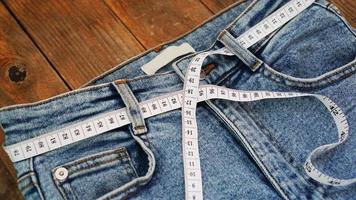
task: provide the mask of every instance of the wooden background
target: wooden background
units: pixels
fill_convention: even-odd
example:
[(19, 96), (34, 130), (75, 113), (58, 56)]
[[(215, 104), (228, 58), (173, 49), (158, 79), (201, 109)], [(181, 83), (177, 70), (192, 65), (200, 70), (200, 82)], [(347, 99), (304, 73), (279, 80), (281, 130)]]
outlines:
[[(100, 0), (67, 0), (63, 1), (51, 0), (2, 0), (0, 4), (0, 107), (21, 103), (35, 102), (79, 87), (83, 84), (121, 62), (147, 49), (174, 38), (188, 31), (224, 8), (239, 0)], [(4, 151), (0, 147), (0, 199), (22, 199), (21, 194), (16, 188), (16, 177), (11, 164)], [(356, 27), (356, 0), (333, 0), (352, 25)], [(3, 143), (3, 134), (0, 130), (0, 143)]]

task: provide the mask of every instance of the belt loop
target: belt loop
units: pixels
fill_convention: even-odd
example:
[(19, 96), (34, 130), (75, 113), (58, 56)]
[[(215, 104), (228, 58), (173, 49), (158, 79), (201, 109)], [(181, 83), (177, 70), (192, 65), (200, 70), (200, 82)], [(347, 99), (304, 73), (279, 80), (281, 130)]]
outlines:
[(132, 124), (133, 130), (135, 135), (139, 135), (147, 132), (147, 128), (137, 100), (131, 90), (127, 84), (125, 80), (120, 80), (112, 83), (115, 87), (123, 100), (124, 104), (125, 104), (129, 119)]
[(224, 30), (219, 34), (218, 39), (221, 43), (235, 55), (246, 65), (253, 71), (255, 71), (264, 63), (259, 59), (247, 49), (241, 46), (237, 41), (227, 30)]

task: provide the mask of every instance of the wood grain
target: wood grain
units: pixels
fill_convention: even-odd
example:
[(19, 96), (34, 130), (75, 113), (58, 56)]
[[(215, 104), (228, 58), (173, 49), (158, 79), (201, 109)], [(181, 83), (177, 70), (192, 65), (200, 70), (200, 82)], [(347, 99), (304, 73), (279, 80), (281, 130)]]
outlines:
[[(0, 107), (7, 105), (37, 101), (67, 91), (71, 88), (76, 88), (106, 70), (146, 49), (167, 41), (184, 33), (197, 25), (214, 13), (217, 13), (233, 3), (242, 0), (190, 0), (186, 1), (172, 0), (143, 0), (139, 2), (123, 0), (95, 0), (91, 1), (83, 0), (62, 1), (52, 0), (41, 1), (35, 0), (5, 0), (6, 8), (0, 2)], [(0, 147), (0, 199), (22, 199), (21, 195), (16, 186), (16, 176), (11, 164), (4, 150)], [(332, 0), (352, 26), (356, 28), (356, 0)], [(0, 129), (0, 143), (3, 143), (3, 134)]]
[[(68, 91), (68, 89), (65, 84), (51, 67), (45, 58), (26, 34), (16, 22), (0, 2), (0, 83), (1, 87), (0, 92), (0, 107), (16, 104), (32, 102), (47, 98)], [(3, 142), (2, 137), (0, 137), (0, 143)]]
[[(39, 50), (13, 18), (1, 2), (0, 4), (0, 89), (0, 107), (15, 104), (32, 102), (47, 98), (52, 96), (69, 90), (64, 83), (46, 60)], [(0, 199), (22, 199), (21, 195), (16, 186), (16, 176), (12, 164), (4, 150), (0, 147)], [(4, 134), (0, 129), (0, 144), (3, 144)]]
[(218, 13), (218, 12), (234, 3), (240, 1), (244, 1), (242, 0), (211, 0), (201, 0), (202, 3), (214, 13)]
[(150, 48), (167, 41), (188, 31), (212, 15), (212, 14), (201, 2), (194, 0), (179, 1), (175, 0), (164, 0), (166, 1), (148, 0), (140, 1), (140, 4), (136, 1), (118, 0), (107, 0), (105, 1), (108, 5), (136, 37), (146, 48)]
[(0, 83), (1, 87), (0, 94), (0, 107), (4, 106), (14, 104), (31, 102), (41, 100), (63, 92), (68, 91), (68, 89), (64, 83), (46, 60), (45, 58), (30, 39), (16, 22), (10, 15), (6, 9), (0, 3)]
[(49, 60), (67, 83), (73, 88), (77, 88), (91, 79), (121, 62), (145, 50), (134, 37), (105, 4), (103, 1), (89, 1), (85, 0), (63, 1), (50, 0), (46, 1), (30, 0), (17, 0), (15, 1), (4, 1), (34, 40), (42, 50)]
[(356, 1), (354, 0), (331, 0), (332, 3), (336, 5), (341, 12), (342, 14), (348, 21), (353, 28), (356, 28)]
[(9, 172), (5, 167), (1, 166), (0, 167), (0, 198), (3, 199), (18, 200), (22, 199), (22, 196), (20, 192), (17, 188), (15, 179), (11, 176)]

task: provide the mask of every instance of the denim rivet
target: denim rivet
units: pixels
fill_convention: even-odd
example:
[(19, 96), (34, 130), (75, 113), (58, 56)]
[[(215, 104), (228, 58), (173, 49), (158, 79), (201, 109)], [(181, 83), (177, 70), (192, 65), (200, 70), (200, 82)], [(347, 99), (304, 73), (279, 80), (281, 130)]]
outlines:
[(63, 180), (67, 178), (68, 174), (68, 170), (65, 168), (63, 167), (59, 167), (61, 168), (56, 169), (54, 173), (55, 178), (58, 180)]

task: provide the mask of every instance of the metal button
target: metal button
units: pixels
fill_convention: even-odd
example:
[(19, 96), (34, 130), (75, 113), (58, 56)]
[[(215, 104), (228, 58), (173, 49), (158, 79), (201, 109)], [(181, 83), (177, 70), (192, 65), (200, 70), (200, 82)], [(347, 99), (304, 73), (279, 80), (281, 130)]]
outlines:
[(56, 169), (54, 173), (55, 178), (59, 180), (63, 180), (67, 178), (68, 174), (68, 170), (66, 168), (62, 167), (61, 167), (57, 169)]

